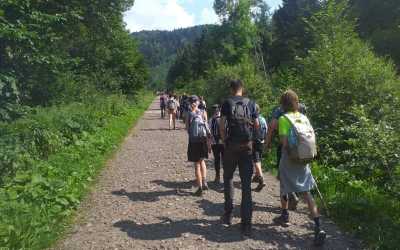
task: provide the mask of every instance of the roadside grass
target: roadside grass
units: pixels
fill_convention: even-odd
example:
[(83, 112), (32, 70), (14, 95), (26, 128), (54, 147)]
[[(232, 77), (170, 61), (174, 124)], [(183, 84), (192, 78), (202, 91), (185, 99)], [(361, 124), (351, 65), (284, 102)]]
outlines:
[[(117, 149), (131, 127), (142, 115), (154, 98), (152, 94), (143, 92), (134, 102), (130, 101), (124, 102), (119, 106), (113, 107), (124, 111), (115, 113), (115, 115), (105, 113), (105, 119), (102, 126), (95, 126), (92, 130), (83, 132), (78, 136), (73, 134), (73, 138), (67, 146), (62, 146), (54, 153), (41, 158), (33, 157), (29, 158), (29, 163), (20, 168), (16, 168), (15, 174), (5, 177), (0, 190), (0, 247), (11, 249), (41, 249), (49, 247), (60, 237), (68, 226), (74, 212), (82, 199), (88, 191), (105, 163)], [(83, 121), (91, 123), (83, 117)], [(25, 155), (31, 152), (26, 150)], [(97, 107), (100, 111), (103, 107)], [(82, 112), (76, 109), (76, 113)]]

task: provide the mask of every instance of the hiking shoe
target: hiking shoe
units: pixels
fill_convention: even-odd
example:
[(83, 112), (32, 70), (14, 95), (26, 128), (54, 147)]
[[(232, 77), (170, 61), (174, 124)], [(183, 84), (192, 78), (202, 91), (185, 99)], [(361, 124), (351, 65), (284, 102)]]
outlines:
[(262, 190), (262, 189), (267, 185), (263, 183), (259, 183), (258, 186), (253, 190), (256, 192), (261, 192)]
[(293, 194), (289, 194), (288, 209), (292, 211), (296, 211), (298, 203), (299, 203), (299, 199), (295, 193), (291, 193)]
[(204, 181), (202, 185), (203, 185), (202, 190), (204, 191), (209, 190), (209, 188), (207, 182), (208, 181)]
[(221, 184), (220, 177), (221, 176), (217, 175), (215, 177), (214, 184), (218, 184), (216, 185)]
[(232, 225), (232, 215), (230, 214), (224, 213), (222, 217), (221, 218), (221, 223), (226, 226), (228, 226)]
[(326, 232), (317, 227), (316, 227), (314, 231), (314, 245), (317, 246), (322, 246), (324, 244), (326, 237)]
[(280, 226), (286, 227), (290, 226), (289, 219), (289, 215), (287, 214), (281, 214), (280, 216), (273, 219), (273, 221), (277, 224), (282, 225)]
[(203, 193), (202, 187), (201, 189), (199, 186), (198, 190), (192, 195), (199, 197), (202, 197)]
[(251, 237), (252, 233), (252, 229), (251, 224), (242, 224), (241, 227), (241, 232), (243, 236), (247, 237)]
[(252, 183), (255, 183), (260, 182), (260, 177), (262, 176), (256, 175), (255, 175), (252, 180)]

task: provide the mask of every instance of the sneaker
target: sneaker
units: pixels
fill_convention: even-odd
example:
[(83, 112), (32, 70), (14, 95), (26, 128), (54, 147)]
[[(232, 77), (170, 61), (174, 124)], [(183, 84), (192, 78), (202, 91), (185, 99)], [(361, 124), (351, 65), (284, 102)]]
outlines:
[(290, 226), (289, 219), (289, 215), (281, 214), (280, 216), (273, 219), (273, 221), (277, 224), (282, 225), (280, 226), (286, 227)]
[(299, 202), (299, 199), (295, 193), (293, 193), (289, 195), (288, 209), (292, 211), (296, 211), (297, 210), (297, 206)]
[(192, 195), (199, 197), (202, 197), (203, 193), (202, 187), (201, 189), (199, 186), (198, 190)]
[(207, 182), (208, 181), (203, 181), (203, 188), (202, 186), (203, 191), (209, 190), (209, 188)]
[(255, 175), (252, 180), (252, 183), (255, 183), (260, 182), (260, 176), (259, 175)]
[(217, 174), (215, 177), (214, 183), (218, 185), (219, 184), (221, 183), (220, 178), (219, 174), (218, 176)]
[(263, 183), (259, 183), (258, 186), (253, 190), (256, 192), (261, 192), (262, 190), (262, 189), (267, 185)]
[(251, 237), (252, 233), (252, 229), (251, 224), (242, 224), (241, 227), (241, 232), (243, 236), (247, 237)]
[(232, 225), (232, 215), (230, 214), (224, 213), (222, 217), (221, 218), (221, 223), (226, 226), (228, 226)]
[(326, 232), (317, 227), (316, 227), (314, 231), (314, 245), (317, 246), (322, 246), (324, 244), (326, 237)]

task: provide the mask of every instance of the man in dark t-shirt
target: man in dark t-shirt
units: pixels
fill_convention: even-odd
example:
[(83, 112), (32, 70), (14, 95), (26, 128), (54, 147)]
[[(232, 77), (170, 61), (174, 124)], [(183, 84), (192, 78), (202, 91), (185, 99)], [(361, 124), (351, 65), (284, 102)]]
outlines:
[[(225, 100), (221, 108), (220, 131), (221, 137), (225, 145), (225, 150), (223, 163), (224, 175), (224, 196), (225, 200), (224, 213), (222, 220), (223, 224), (230, 225), (232, 221), (233, 199), (234, 199), (233, 176), (237, 166), (239, 166), (242, 192), (241, 211), (241, 231), (244, 236), (251, 236), (252, 204), (251, 179), (253, 174), (252, 145), (254, 130), (259, 128), (258, 115), (255, 102), (243, 97), (243, 83), (239, 80), (232, 80), (230, 85), (232, 96)], [(227, 133), (224, 129), (227, 128)]]

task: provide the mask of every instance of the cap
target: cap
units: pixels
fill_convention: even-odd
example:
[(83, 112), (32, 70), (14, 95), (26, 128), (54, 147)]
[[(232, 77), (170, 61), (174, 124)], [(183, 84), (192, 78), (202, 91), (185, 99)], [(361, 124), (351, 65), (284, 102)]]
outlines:
[(211, 107), (214, 109), (219, 109), (219, 105), (217, 104), (215, 104)]

